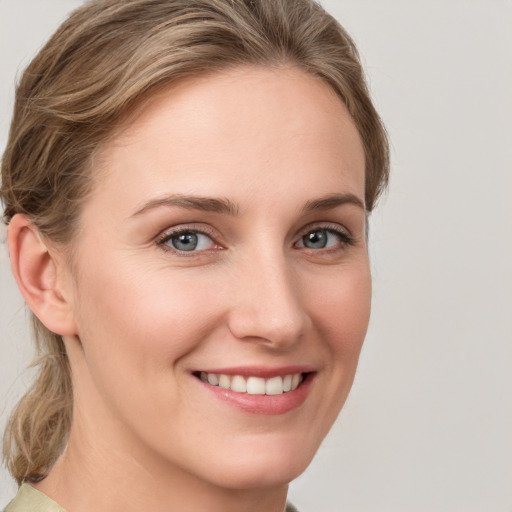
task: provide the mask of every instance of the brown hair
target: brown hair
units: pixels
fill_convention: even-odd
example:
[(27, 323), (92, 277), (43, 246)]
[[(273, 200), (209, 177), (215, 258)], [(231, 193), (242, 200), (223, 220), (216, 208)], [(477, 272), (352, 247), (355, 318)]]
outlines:
[[(366, 164), (365, 198), (367, 210), (372, 211), (378, 197), (387, 184), (389, 167), (387, 135), (370, 99), (356, 48), (346, 31), (313, 0), (92, 0), (71, 14), (26, 69), (17, 88), (14, 112), (8, 143), (2, 160), (2, 181), (0, 196), (4, 204), (4, 219), (7, 224), (16, 213), (27, 214), (43, 236), (57, 243), (70, 243), (79, 218), (81, 202), (91, 190), (91, 163), (95, 151), (141, 98), (158, 86), (173, 83), (184, 78), (239, 65), (251, 64), (273, 66), (288, 63), (324, 80), (332, 87), (349, 109), (363, 142)], [(4, 456), (8, 467), (18, 484), (25, 480), (34, 481), (44, 477), (65, 446), (72, 418), (72, 389), (69, 364), (61, 337), (49, 331), (33, 316), (39, 359), (39, 375), (10, 418), (4, 439)]]

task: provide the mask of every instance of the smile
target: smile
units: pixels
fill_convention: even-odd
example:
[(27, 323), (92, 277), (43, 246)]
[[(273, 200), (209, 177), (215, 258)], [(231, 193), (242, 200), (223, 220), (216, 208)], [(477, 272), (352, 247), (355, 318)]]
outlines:
[(300, 407), (308, 396), (318, 373), (317, 369), (308, 365), (299, 365), (276, 368), (272, 368), (257, 366), (251, 366), (197, 370), (192, 372), (194, 379), (207, 394), (233, 407), (246, 413), (262, 415), (275, 415), (284, 414)]
[(195, 374), (205, 383), (238, 393), (242, 393), (252, 395), (280, 395), (297, 389), (297, 388), (304, 379), (304, 373), (298, 373), (288, 374), (284, 376), (275, 376), (268, 379), (256, 376), (250, 376), (246, 377), (239, 375), (233, 375), (199, 372)]

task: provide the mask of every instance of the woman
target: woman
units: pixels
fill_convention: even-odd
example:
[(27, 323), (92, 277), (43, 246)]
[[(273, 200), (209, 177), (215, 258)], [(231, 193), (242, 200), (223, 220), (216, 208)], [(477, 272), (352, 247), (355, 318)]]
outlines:
[(355, 47), (343, 29), (316, 4), (308, 0), (250, 1), (101, 0), (91, 2), (71, 15), (28, 67), (19, 84), (10, 136), (2, 164), (2, 192), (13, 273), (33, 316), (41, 356), (40, 375), (13, 415), (3, 443), (7, 463), (21, 490), (6, 511), (32, 510), (97, 510), (283, 511), (288, 483), (305, 470), (338, 414), (349, 392), (369, 318), (371, 286), (366, 241), (366, 220), (387, 180), (388, 158), (386, 134), (370, 100)]

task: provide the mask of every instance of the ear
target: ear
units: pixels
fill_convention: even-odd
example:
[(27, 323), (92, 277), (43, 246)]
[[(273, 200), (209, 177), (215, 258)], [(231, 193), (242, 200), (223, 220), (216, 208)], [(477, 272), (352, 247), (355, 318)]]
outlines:
[(12, 270), (16, 281), (21, 293), (31, 310), (50, 331), (62, 335), (76, 335), (76, 326), (74, 321), (72, 308), (66, 297), (72, 295), (72, 289), (66, 290), (64, 286), (64, 280), (63, 258), (58, 258), (57, 252), (48, 248), (42, 239), (37, 228), (26, 215), (16, 214), (9, 223), (7, 237)]

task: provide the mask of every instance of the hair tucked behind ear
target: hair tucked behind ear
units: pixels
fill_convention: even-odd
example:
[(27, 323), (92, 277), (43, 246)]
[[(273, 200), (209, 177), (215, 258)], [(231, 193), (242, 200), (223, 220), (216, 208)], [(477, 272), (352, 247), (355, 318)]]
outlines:
[[(66, 248), (71, 248), (80, 219), (81, 204), (92, 189), (95, 152), (152, 90), (186, 78), (241, 65), (272, 66), (293, 65), (325, 81), (348, 107), (362, 140), (366, 159), (365, 201), (367, 210), (371, 212), (388, 179), (389, 163), (386, 133), (370, 99), (355, 45), (342, 27), (313, 0), (91, 0), (71, 15), (29, 65), (17, 88), (14, 112), (8, 141), (2, 161), (2, 180), (0, 196), (4, 204), (4, 219), (7, 224), (16, 213), (27, 214), (44, 237)], [(65, 446), (72, 416), (72, 393), (70, 369), (61, 337), (49, 331), (34, 317), (39, 351), (39, 376), (12, 415), (4, 441), (4, 455), (9, 469), (18, 482), (39, 479), (46, 474)]]

